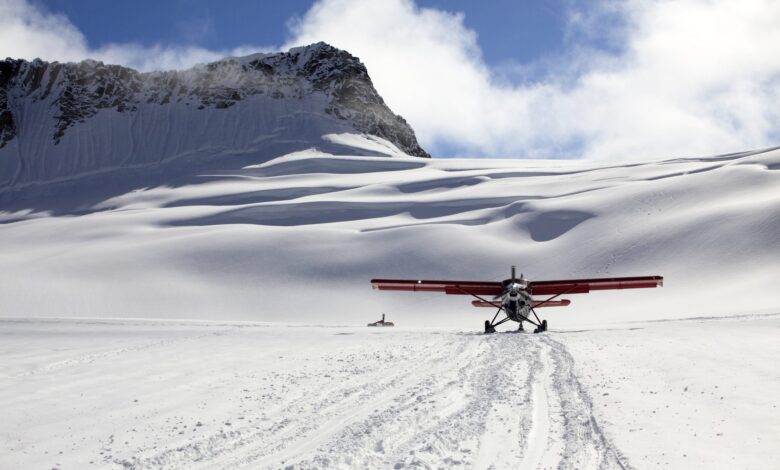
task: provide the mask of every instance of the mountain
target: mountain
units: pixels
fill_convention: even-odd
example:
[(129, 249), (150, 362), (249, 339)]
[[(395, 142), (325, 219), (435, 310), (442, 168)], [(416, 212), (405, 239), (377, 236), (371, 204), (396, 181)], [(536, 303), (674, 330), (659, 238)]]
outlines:
[(344, 139), (322, 137), (355, 134), (389, 149), (378, 153), (428, 157), (405, 120), (391, 111), (376, 91), (364, 66), (356, 57), (322, 42), (284, 52), (226, 59), (180, 71), (141, 73), (130, 68), (88, 60), (78, 63), (63, 63), (6, 59), (0, 63), (0, 188), (16, 188), (35, 183), (55, 182), (117, 170), (177, 167), (183, 171), (229, 160), (241, 163), (256, 163), (282, 154), (314, 147), (348, 155), (372, 153), (370, 146), (357, 150), (344, 143)]

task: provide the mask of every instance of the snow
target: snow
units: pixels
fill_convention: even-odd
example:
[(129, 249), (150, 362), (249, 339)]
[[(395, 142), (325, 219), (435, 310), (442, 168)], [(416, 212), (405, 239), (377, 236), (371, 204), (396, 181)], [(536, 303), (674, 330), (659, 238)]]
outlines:
[(407, 155), (391, 142), (385, 139), (379, 137), (368, 135), (359, 135), (352, 133), (343, 133), (339, 134), (327, 134), (322, 136), (323, 140), (333, 143), (338, 144), (357, 149), (382, 155), (405, 157)]
[[(283, 468), (432, 468), (462, 466), (470, 468), (772, 468), (780, 437), (778, 348), (780, 239), (780, 152), (776, 149), (715, 157), (629, 163), (526, 160), (422, 159), (400, 156), (379, 139), (363, 135), (342, 135), (310, 150), (224, 162), (224, 167), (143, 180), (109, 174), (77, 182), (60, 182), (5, 194), (0, 210), (0, 332), (1, 468)], [(487, 312), (459, 296), (371, 291), (371, 277), (504, 279), (512, 263), (529, 279), (663, 274), (664, 288), (571, 295), (571, 307), (540, 310), (551, 326), (548, 334), (479, 334)], [(340, 156), (334, 152), (345, 145), (370, 150), (371, 156)], [(365, 328), (384, 314), (397, 328)]]
[(708, 319), (637, 323), (604, 330), (553, 332), (544, 335), (501, 333), (489, 337), (466, 330), (285, 325), (238, 322), (111, 320), (0, 320), (0, 398), (4, 404), (0, 468), (430, 468), (460, 466), (470, 468), (771, 468), (780, 439), (778, 368), (780, 315), (727, 319)]
[(353, 130), (351, 125), (328, 116), (324, 109), (327, 105), (326, 96), (312, 95), (301, 98), (276, 99), (265, 95), (247, 96), (226, 110), (198, 112), (198, 103), (182, 102), (162, 106), (155, 104), (139, 104), (136, 112), (119, 112), (114, 109), (98, 110), (96, 116), (77, 125), (56, 144), (51, 140), (49, 122), (54, 122), (52, 115), (57, 110), (47, 101), (25, 102), (20, 113), (27, 117), (19, 123), (19, 134), (31, 137), (13, 140), (2, 153), (0, 185), (21, 187), (42, 181), (56, 182), (97, 173), (146, 168), (164, 162), (171, 167), (184, 160), (183, 166), (249, 153), (262, 154), (279, 147), (290, 148), (320, 141), (320, 133), (334, 129)]
[(575, 373), (594, 397), (594, 417), (608, 429), (620, 428), (613, 435), (613, 443), (627, 455), (635, 467), (700, 468), (773, 468), (780, 440), (780, 371), (778, 366), (780, 315), (760, 315), (627, 324), (623, 326), (562, 334), (560, 340), (575, 359)]
[(239, 166), (136, 182), (104, 175), (92, 183), (68, 182), (13, 194), (0, 205), (0, 242), (11, 249), (0, 252), (0, 315), (7, 317), (106, 317), (220, 319), (317, 323), (364, 324), (384, 314), (401, 325), (479, 327), (485, 314), (457, 296), (378, 293), (369, 289), (370, 278), (452, 278), (498, 280), (506, 278), (513, 263), (530, 280), (663, 274), (666, 283), (662, 289), (570, 295), (571, 307), (550, 310), (552, 327), (581, 327), (608, 322), (777, 312), (780, 293), (775, 287), (780, 263), (780, 154), (779, 150), (720, 157), (623, 164), (573, 161), (454, 160), (401, 157), (338, 157), (318, 149)]

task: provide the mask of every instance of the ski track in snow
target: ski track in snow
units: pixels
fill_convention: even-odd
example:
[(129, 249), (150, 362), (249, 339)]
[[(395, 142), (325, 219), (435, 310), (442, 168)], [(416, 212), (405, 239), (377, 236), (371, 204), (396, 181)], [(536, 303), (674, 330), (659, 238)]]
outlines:
[(160, 321), (0, 321), (0, 400), (4, 405), (0, 434), (0, 468), (123, 468), (127, 469), (314, 468), (541, 468), (545, 469), (708, 468), (733, 468), (741, 457), (747, 468), (765, 468), (774, 461), (778, 429), (776, 316), (653, 322), (616, 329), (552, 331), (544, 334), (516, 333), (483, 334), (442, 330)]
[(257, 420), (233, 420), (233, 425), (187, 443), (162, 449), (143, 449), (126, 458), (114, 458), (113, 463), (126, 468), (448, 468), (458, 466), (470, 468), (622, 468), (628, 467), (593, 418), (589, 396), (572, 372), (573, 360), (562, 345), (548, 336), (508, 333), (491, 336), (444, 333), (400, 347), (383, 342), (374, 346), (370, 341), (356, 352), (327, 354), (315, 373), (301, 374), (285, 396), (266, 397), (267, 407), (255, 410)]

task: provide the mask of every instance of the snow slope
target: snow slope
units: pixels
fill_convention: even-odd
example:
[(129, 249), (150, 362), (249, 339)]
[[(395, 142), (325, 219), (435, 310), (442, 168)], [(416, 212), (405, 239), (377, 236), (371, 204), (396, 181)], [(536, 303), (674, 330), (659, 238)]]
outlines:
[(373, 137), (341, 135), (339, 141), (385, 151), (388, 157), (337, 157), (313, 150), (297, 152), (266, 162), (174, 177), (140, 187), (106, 177), (93, 184), (60, 183), (0, 199), (0, 241), (5, 248), (0, 254), (0, 315), (7, 317), (45, 316), (187, 318), (363, 324), (384, 313), (402, 325), (446, 325), (479, 327), (487, 314), (460, 297), (429, 294), (397, 294), (371, 291), (368, 281), (374, 277), (504, 279), (513, 263), (530, 279), (661, 274), (666, 279), (663, 289), (571, 295), (572, 306), (547, 312), (552, 327), (572, 327), (617, 321), (776, 312), (780, 299), (777, 283), (780, 263), (780, 151), (772, 150), (719, 157), (636, 163), (603, 163), (564, 161), (432, 160), (397, 156), (394, 145)]

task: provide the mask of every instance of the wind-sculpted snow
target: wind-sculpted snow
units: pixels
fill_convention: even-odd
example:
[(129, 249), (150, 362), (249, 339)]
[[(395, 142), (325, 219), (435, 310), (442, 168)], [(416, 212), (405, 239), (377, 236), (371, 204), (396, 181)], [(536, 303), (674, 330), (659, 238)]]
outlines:
[(595, 216), (594, 214), (578, 211), (560, 210), (540, 213), (533, 219), (528, 222), (528, 230), (532, 240), (541, 242), (553, 240), (561, 236), (587, 220)]
[[(481, 315), (462, 299), (371, 292), (368, 280), (375, 277), (409, 278), (503, 279), (512, 263), (530, 279), (660, 274), (666, 278), (664, 289), (571, 296), (572, 306), (549, 313), (552, 325), (591, 324), (601, 320), (648, 319), (768, 311), (780, 302), (775, 283), (780, 227), (780, 173), (771, 169), (780, 159), (778, 150), (712, 158), (624, 164), (562, 161), (434, 160), (394, 156), (345, 157), (309, 150), (243, 166), (233, 165), (148, 180), (140, 187), (136, 178), (102, 176), (95, 179), (44, 185), (19, 192), (0, 194), (0, 240), (8, 248), (0, 258), (0, 316), (105, 316), (215, 318), (366, 323), (364, 313), (392, 309), (401, 323), (479, 325)], [(357, 135), (340, 137), (341, 141), (372, 147), (378, 141)], [(302, 285), (317, 308), (302, 307), (296, 300)], [(630, 305), (631, 315), (616, 308)]]
[[(377, 202), (324, 201), (302, 202), (292, 205), (288, 203), (276, 205), (266, 204), (232, 210), (203, 218), (179, 221), (174, 224), (187, 226), (198, 225), (251, 224), (274, 226), (294, 226), (326, 224), (353, 221), (362, 221), (374, 218), (384, 218), (405, 213), (415, 219), (437, 219), (446, 216), (490, 208), (501, 208), (514, 201), (513, 197), (498, 198), (451, 200), (439, 203), (419, 204), (412, 201), (399, 203)], [(328, 192), (335, 197), (332, 191)]]
[(248, 176), (257, 177), (308, 175), (321, 173), (328, 174), (358, 174), (416, 169), (425, 167), (424, 163), (416, 161), (404, 161), (385, 159), (373, 161), (353, 161), (347, 165), (343, 160), (337, 161), (329, 157), (324, 158), (307, 158), (281, 162), (258, 167), (242, 168), (241, 173)]
[(35, 183), (67, 180), (98, 173), (145, 169), (144, 176), (165, 171), (175, 175), (199, 165), (213, 165), (215, 159), (243, 161), (241, 157), (251, 153), (254, 159), (316, 147), (344, 153), (354, 149), (341, 135), (353, 133), (373, 136), (357, 155), (392, 154), (428, 157), (405, 120), (391, 111), (373, 87), (364, 64), (349, 54), (321, 42), (284, 53), (258, 54), (240, 58), (230, 58), (180, 71), (141, 73), (131, 69), (89, 60), (68, 64), (6, 59), (0, 63), (0, 189), (22, 187)]

